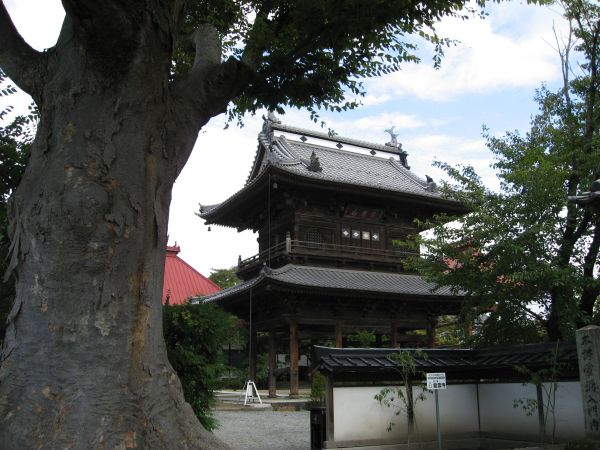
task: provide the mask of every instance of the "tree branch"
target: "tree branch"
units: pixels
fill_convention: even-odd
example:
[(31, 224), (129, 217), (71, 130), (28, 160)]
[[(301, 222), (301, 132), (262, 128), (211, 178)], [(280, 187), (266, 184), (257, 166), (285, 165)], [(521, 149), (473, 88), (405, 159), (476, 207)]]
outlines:
[(231, 58), (222, 63), (210, 64), (209, 53), (203, 53), (204, 56), (195, 59), (198, 63), (186, 74), (175, 80), (171, 86), (171, 92), (174, 103), (173, 108), (177, 123), (179, 141), (175, 143), (177, 174), (183, 167), (191, 152), (199, 130), (214, 116), (226, 112), (228, 103), (236, 98), (250, 82), (254, 73), (246, 65), (235, 59)]
[(541, 315), (530, 310), (524, 306), (520, 305), (516, 305), (522, 309), (524, 313), (530, 316), (535, 319), (543, 325), (547, 323), (547, 320), (542, 316)]
[(241, 62), (248, 66), (250, 69), (254, 70), (258, 67), (263, 51), (265, 50), (263, 45), (259, 43), (259, 39), (258, 36), (262, 35), (260, 28), (267, 24), (268, 18), (268, 11), (264, 10), (260, 10), (257, 14), (251, 30), (250, 30), (244, 51), (242, 55)]
[(17, 30), (5, 6), (3, 1), (0, 1), (0, 65), (7, 75), (23, 90), (31, 95), (37, 103), (41, 98), (41, 90), (44, 82), (45, 64), (45, 56), (28, 45)]
[(195, 48), (195, 56), (192, 71), (203, 71), (213, 66), (220, 64), (222, 55), (222, 42), (215, 27), (209, 24), (201, 24), (194, 32), (191, 37), (193, 43)]
[(580, 298), (580, 309), (591, 317), (593, 315), (594, 305), (598, 296), (600, 293), (600, 284), (599, 280), (594, 278), (594, 270), (598, 261), (598, 257), (600, 250), (600, 219), (596, 224), (594, 231), (592, 240), (588, 248), (588, 251), (584, 258), (583, 271), (583, 277), (588, 282), (584, 288)]

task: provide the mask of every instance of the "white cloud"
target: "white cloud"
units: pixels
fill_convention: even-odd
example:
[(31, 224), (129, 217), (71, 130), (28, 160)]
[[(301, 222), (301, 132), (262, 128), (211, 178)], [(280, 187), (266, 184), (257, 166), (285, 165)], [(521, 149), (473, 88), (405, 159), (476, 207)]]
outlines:
[(449, 100), (465, 93), (480, 93), (500, 90), (504, 88), (538, 86), (541, 81), (552, 81), (560, 76), (556, 53), (549, 43), (554, 41), (552, 27), (554, 23), (559, 31), (565, 29), (566, 24), (556, 13), (546, 8), (512, 4), (496, 6), (493, 13), (485, 20), (473, 18), (466, 22), (458, 19), (446, 19), (437, 27), (440, 35), (459, 40), (458, 45), (447, 49), (440, 69), (436, 70), (426, 61), (418, 65), (405, 65), (403, 70), (368, 82), (367, 87), (375, 98), (386, 95), (403, 96), (414, 96), (421, 99), (437, 101)]
[(367, 92), (364, 97), (356, 99), (363, 106), (374, 106), (382, 104), (392, 99), (391, 95), (386, 93), (382, 93), (378, 95), (373, 95)]
[(444, 162), (454, 166), (472, 166), (488, 188), (496, 190), (499, 186), (495, 173), (490, 166), (494, 161), (493, 156), (486, 147), (483, 138), (473, 139), (453, 135), (439, 134), (429, 134), (411, 137), (405, 141), (404, 149), (409, 153), (408, 161), (412, 171), (422, 177), (426, 174), (437, 180), (448, 179), (446, 175), (442, 170), (432, 166), (434, 161)]

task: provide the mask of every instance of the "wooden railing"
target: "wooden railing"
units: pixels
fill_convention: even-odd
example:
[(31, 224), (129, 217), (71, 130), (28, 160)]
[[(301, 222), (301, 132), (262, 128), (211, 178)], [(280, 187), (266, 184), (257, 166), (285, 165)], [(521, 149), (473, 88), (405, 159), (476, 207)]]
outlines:
[(343, 258), (358, 261), (396, 263), (403, 259), (413, 256), (418, 256), (417, 252), (406, 251), (402, 250), (391, 250), (342, 245), (307, 241), (294, 240), (287, 238), (286, 240), (268, 249), (266, 249), (251, 257), (242, 260), (240, 256), (238, 263), (238, 270), (245, 269), (259, 263), (268, 262), (270, 259), (277, 258), (283, 255), (313, 256), (337, 259)]

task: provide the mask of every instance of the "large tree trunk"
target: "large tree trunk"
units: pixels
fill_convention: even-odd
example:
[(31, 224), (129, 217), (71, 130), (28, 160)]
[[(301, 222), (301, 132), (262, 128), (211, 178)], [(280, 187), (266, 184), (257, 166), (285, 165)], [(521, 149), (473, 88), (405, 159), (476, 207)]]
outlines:
[[(67, 18), (57, 49), (47, 56), (47, 71), (53, 76), (45, 82), (41, 98), (41, 120), (28, 168), (11, 205), (13, 253), (11, 262), (18, 278), (17, 293), (2, 354), (0, 373), (0, 447), (10, 449), (44, 448), (109, 449), (149, 448), (153, 449), (220, 448), (224, 446), (201, 427), (183, 396), (180, 383), (168, 362), (162, 332), (161, 288), (163, 277), (168, 212), (172, 185), (196, 136), (197, 128), (176, 127), (173, 96), (167, 82), (170, 51), (149, 17), (140, 17), (139, 47), (132, 49), (123, 44), (103, 59), (89, 54)], [(129, 64), (118, 56), (125, 51)]]

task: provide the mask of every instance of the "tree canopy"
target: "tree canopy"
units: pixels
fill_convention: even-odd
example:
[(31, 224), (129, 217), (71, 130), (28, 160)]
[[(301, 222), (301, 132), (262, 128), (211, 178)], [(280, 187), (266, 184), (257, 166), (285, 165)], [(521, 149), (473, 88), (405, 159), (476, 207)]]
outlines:
[[(531, 122), (531, 129), (524, 135), (515, 130), (500, 138), (485, 130), (487, 145), (496, 158), (495, 168), (500, 182), (499, 192), (487, 189), (472, 168), (441, 164), (454, 182), (450, 192), (471, 208), (473, 212), (451, 225), (442, 217), (436, 224), (433, 236), (422, 241), (426, 249), (425, 258), (419, 263), (421, 271), (441, 284), (447, 284), (469, 295), (465, 313), (472, 320), (484, 313), (487, 319), (479, 323), (478, 339), (486, 343), (537, 341), (545, 339), (572, 339), (576, 328), (600, 319), (598, 308), (600, 281), (598, 273), (598, 257), (600, 245), (600, 215), (566, 201), (567, 197), (588, 189), (592, 181), (600, 176), (599, 105), (600, 7), (593, 2), (572, 1), (564, 4), (566, 17), (571, 21), (572, 34), (563, 41), (557, 39), (565, 86), (555, 93), (542, 86), (535, 96), (540, 109)], [(575, 49), (582, 58), (579, 74), (571, 64), (570, 56)]]
[(222, 289), (225, 289), (236, 285), (241, 282), (236, 273), (237, 267), (230, 267), (232, 268), (220, 269), (216, 269), (212, 268), (210, 274), (208, 278), (216, 284)]

